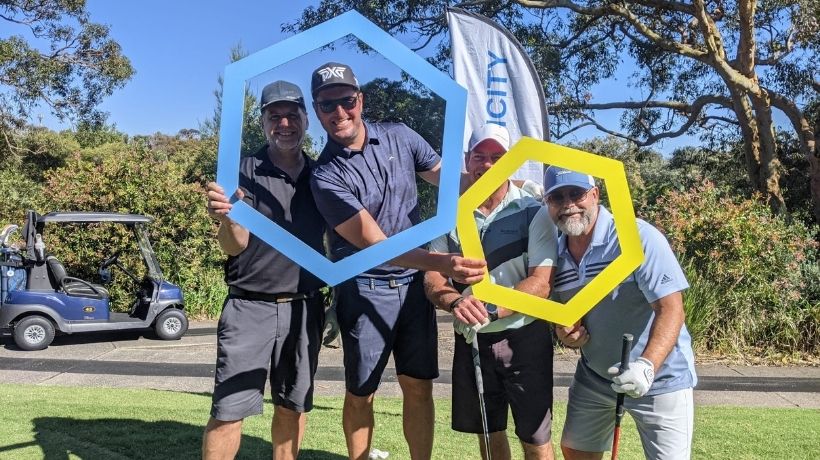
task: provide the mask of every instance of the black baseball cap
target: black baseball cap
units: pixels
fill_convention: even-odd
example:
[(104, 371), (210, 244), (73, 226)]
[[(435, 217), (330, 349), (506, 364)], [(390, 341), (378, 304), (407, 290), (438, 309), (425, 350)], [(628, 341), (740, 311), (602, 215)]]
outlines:
[(269, 105), (278, 102), (290, 102), (298, 104), (301, 108), (306, 110), (303, 94), (298, 86), (287, 81), (279, 80), (264, 86), (260, 100), (260, 104), (262, 112)]
[(314, 97), (321, 89), (336, 85), (344, 85), (352, 87), (359, 91), (359, 84), (351, 68), (347, 65), (335, 62), (329, 62), (320, 66), (313, 72), (311, 82), (311, 92)]

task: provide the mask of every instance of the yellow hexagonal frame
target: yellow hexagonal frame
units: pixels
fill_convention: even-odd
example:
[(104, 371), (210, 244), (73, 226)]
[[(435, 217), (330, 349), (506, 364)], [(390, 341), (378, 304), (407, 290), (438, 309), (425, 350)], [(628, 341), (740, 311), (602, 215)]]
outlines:
[(506, 180), (528, 159), (588, 174), (605, 181), (612, 213), (622, 253), (565, 304), (542, 298), (491, 282), (487, 274), (481, 282), (472, 286), (473, 295), (484, 302), (491, 303), (534, 317), (566, 326), (574, 324), (636, 269), (642, 263), (644, 258), (623, 164), (619, 161), (544, 141), (523, 137), (491, 168), (459, 198), (457, 216), (457, 228), (464, 256), (469, 258), (484, 259), (484, 254), (474, 216), (474, 210)]

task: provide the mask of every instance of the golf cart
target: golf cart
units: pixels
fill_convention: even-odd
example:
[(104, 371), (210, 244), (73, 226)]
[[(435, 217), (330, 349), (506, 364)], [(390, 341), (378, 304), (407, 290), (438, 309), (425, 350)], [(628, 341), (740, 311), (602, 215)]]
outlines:
[[(0, 233), (0, 332), (0, 336), (13, 336), (17, 346), (24, 350), (39, 350), (47, 348), (57, 332), (68, 334), (88, 332), (134, 330), (153, 327), (158, 337), (167, 340), (179, 339), (188, 329), (188, 320), (184, 312), (183, 296), (180, 288), (164, 279), (148, 237), (146, 226), (153, 218), (140, 215), (99, 212), (54, 212), (40, 216), (35, 211), (28, 211), (23, 233), (25, 249), (17, 249), (11, 245), (12, 236), (19, 228), (15, 225), (6, 226)], [(99, 274), (103, 283), (111, 282), (111, 267), (116, 266), (139, 286), (129, 313), (110, 312), (110, 293), (103, 285), (68, 276), (62, 263), (47, 251), (42, 234), (47, 223), (64, 224), (82, 224), (107, 223), (124, 225), (131, 230), (146, 270), (145, 275), (141, 279), (120, 262), (118, 250), (100, 263)]]

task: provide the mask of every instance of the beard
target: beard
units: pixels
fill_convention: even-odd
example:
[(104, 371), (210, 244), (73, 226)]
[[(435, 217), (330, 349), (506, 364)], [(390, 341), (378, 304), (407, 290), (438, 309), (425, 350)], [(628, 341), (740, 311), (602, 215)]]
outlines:
[[(586, 209), (580, 210), (582, 209), (574, 209), (568, 210), (559, 214), (556, 225), (561, 232), (569, 236), (573, 236), (574, 237), (582, 235), (596, 216), (597, 208)], [(572, 217), (572, 218), (567, 217), (568, 214), (577, 212), (581, 211), (580, 217), (576, 218)]]

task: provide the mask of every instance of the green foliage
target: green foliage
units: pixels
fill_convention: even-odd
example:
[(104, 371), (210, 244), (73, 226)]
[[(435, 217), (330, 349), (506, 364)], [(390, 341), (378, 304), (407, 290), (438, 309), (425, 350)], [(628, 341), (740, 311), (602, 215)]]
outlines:
[(7, 156), (0, 164), (0, 168), (17, 170), (34, 180), (40, 182), (44, 171), (58, 167), (63, 166), (67, 157), (79, 151), (81, 147), (71, 132), (62, 132), (58, 133), (44, 128), (36, 128), (32, 127), (24, 130), (17, 134), (11, 134), (7, 148), (11, 148), (14, 153)]
[(85, 121), (80, 123), (77, 128), (73, 133), (74, 137), (81, 147), (86, 148), (97, 147), (109, 143), (127, 142), (128, 136), (121, 132), (117, 131), (115, 126), (99, 123), (92, 123)]
[(12, 169), (0, 169), (0, 227), (6, 224), (13, 223), (19, 225), (22, 229), (22, 224), (25, 217), (25, 210), (38, 207), (38, 200), (41, 195), (41, 185), (35, 182), (31, 179), (23, 174)]
[[(362, 91), (365, 96), (363, 116), (368, 120), (404, 123), (422, 136), (435, 150), (440, 151), (442, 143), (444, 122), (444, 101), (439, 97), (414, 80), (407, 83), (380, 78), (373, 80), (362, 86)], [(414, 91), (414, 87), (421, 90)]]
[[(137, 144), (106, 144), (83, 152), (68, 159), (66, 166), (47, 172), (42, 207), (47, 210), (107, 211), (150, 215), (156, 218), (151, 227), (152, 237), (160, 264), (169, 280), (182, 286), (188, 300), (187, 311), (194, 316), (213, 315), (214, 304), (203, 304), (224, 295), (222, 283), (215, 283), (221, 276), (221, 256), (214, 239), (214, 225), (207, 216), (203, 204), (203, 189), (199, 183), (190, 183), (185, 180), (190, 173), (190, 159), (178, 145), (174, 151)], [(132, 238), (123, 228), (107, 226), (91, 227), (83, 230), (56, 227), (47, 233), (47, 243), (64, 263), (72, 276), (94, 280), (98, 263), (116, 250), (123, 250), (123, 263), (137, 273), (143, 272)], [(127, 278), (116, 274), (114, 292), (133, 292), (134, 287)], [(130, 301), (123, 296), (116, 309), (127, 309)]]
[[(640, 212), (648, 205), (655, 201), (659, 192), (658, 187), (666, 182), (666, 177), (668, 173), (666, 169), (666, 162), (660, 154), (650, 149), (638, 148), (634, 144), (614, 136), (609, 136), (604, 138), (594, 138), (571, 146), (577, 149), (617, 160), (623, 162), (631, 196), (636, 212)], [(601, 187), (602, 200), (606, 201), (607, 196), (605, 187)], [(605, 185), (599, 180), (599, 185)]]
[(707, 334), (696, 339), (710, 348), (722, 351), (745, 352), (754, 349), (775, 352), (820, 352), (816, 322), (820, 300), (818, 294), (818, 257), (817, 228), (808, 228), (800, 222), (789, 223), (784, 218), (773, 216), (770, 210), (755, 199), (745, 199), (728, 195), (709, 182), (684, 192), (670, 191), (661, 198), (650, 214), (650, 220), (665, 232), (677, 254), (690, 262), (689, 271), (695, 282), (701, 283), (692, 294), (706, 312), (694, 313), (695, 318), (704, 318), (709, 324), (697, 326)]

